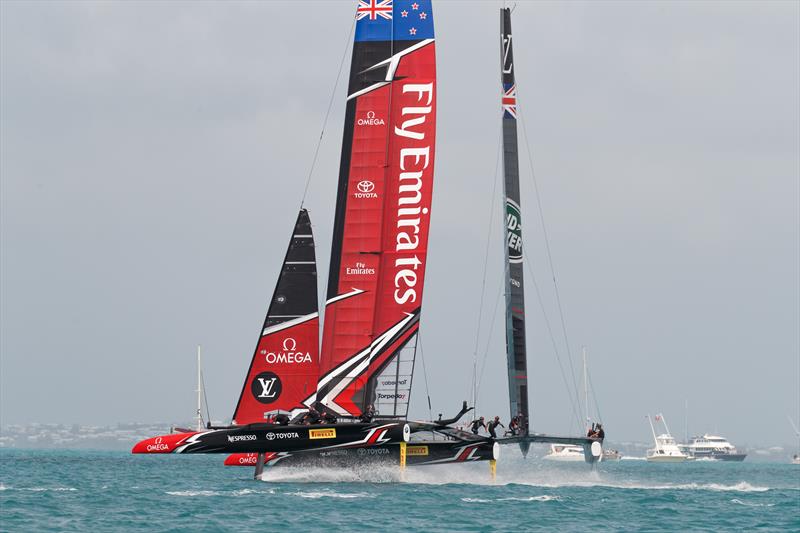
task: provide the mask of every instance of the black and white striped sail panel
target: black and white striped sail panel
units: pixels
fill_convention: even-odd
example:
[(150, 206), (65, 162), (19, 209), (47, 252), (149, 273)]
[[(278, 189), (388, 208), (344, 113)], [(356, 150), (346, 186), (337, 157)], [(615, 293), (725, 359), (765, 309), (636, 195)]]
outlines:
[(323, 335), (318, 401), (341, 416), (359, 416), (369, 404), (375, 404), (390, 374), (398, 369), (389, 370), (405, 345), (409, 345), (418, 328), (425, 270), (433, 181), (436, 101), (435, 57), (433, 19), (430, 0), (360, 0), (357, 8), (355, 37), (348, 90)]
[(520, 422), (523, 432), (527, 433), (528, 412), (527, 367), (526, 354), (522, 235), (517, 134), (517, 109), (512, 36), (511, 27), (511, 9), (501, 9), (501, 68), (502, 84), (501, 99), (503, 138), (504, 192), (505, 200), (505, 250), (506, 340), (510, 409), (511, 417), (522, 415)]
[(296, 414), (304, 410), (314, 401), (319, 370), (319, 326), (316, 265), (313, 235), (308, 211), (303, 209), (299, 212), (274, 293), (268, 309), (233, 418), (235, 424), (246, 424), (262, 422), (278, 412)]

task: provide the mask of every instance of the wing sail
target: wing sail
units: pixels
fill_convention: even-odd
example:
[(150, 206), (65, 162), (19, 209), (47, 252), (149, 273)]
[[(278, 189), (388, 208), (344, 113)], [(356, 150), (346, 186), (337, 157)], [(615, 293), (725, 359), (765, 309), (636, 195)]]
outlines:
[(233, 424), (246, 424), (265, 421), (270, 415), (280, 412), (295, 415), (304, 410), (314, 401), (319, 369), (319, 324), (317, 290), (317, 278), (314, 243), (310, 219), (307, 211), (303, 208), (299, 213), (278, 280), (241, 393), (233, 418)]
[(383, 377), (396, 360), (419, 328), (433, 183), (436, 95), (434, 31), (431, 0), (363, 0), (359, 2), (347, 102), (323, 336), (318, 401), (341, 416), (356, 416), (377, 400)]
[(522, 432), (527, 434), (528, 410), (528, 385), (525, 328), (525, 306), (524, 297), (522, 235), (518, 158), (516, 85), (514, 71), (510, 9), (501, 9), (501, 50), (503, 151), (505, 211), (505, 245), (506, 344), (510, 408), (511, 417), (519, 417)]

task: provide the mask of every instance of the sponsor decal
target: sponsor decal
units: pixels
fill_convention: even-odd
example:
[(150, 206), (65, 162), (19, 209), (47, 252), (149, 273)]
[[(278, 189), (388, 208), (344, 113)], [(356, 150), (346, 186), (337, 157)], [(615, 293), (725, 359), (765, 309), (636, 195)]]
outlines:
[(361, 126), (372, 126), (381, 125), (385, 126), (385, 123), (383, 119), (379, 117), (376, 118), (375, 111), (368, 111), (365, 118), (359, 118), (356, 123)]
[(306, 351), (297, 350), (297, 343), (294, 338), (288, 337), (283, 340), (283, 350), (276, 352), (269, 352), (264, 349), (260, 350), (261, 355), (265, 355), (265, 359), (268, 364), (296, 364), (313, 363), (310, 353)]
[(156, 437), (153, 443), (146, 446), (146, 450), (149, 452), (156, 452), (168, 450), (168, 445), (163, 443), (163, 437)]
[(428, 456), (429, 454), (428, 446), (424, 445), (409, 445), (406, 449), (406, 456)]
[(369, 455), (371, 456), (386, 455), (390, 453), (389, 449), (383, 448), (357, 448), (357, 452), (359, 456), (365, 456)]
[(296, 432), (285, 432), (281, 433), (269, 432), (265, 434), (266, 439), (271, 441), (276, 439), (280, 440), (296, 438), (299, 438), (299, 434)]
[(375, 188), (374, 182), (367, 180), (362, 180), (357, 183), (356, 187), (357, 191), (353, 193), (355, 198), (378, 198), (378, 194), (374, 192)]
[(379, 400), (382, 399), (399, 399), (403, 400), (406, 398), (406, 394), (402, 393), (397, 393), (385, 394), (378, 392), (377, 391), (376, 395)]
[(334, 450), (330, 451), (320, 452), (320, 456), (322, 457), (326, 457), (345, 456), (349, 455), (349, 450)]
[(380, 382), (381, 386), (402, 386), (406, 385), (408, 380), (407, 379), (403, 379), (401, 380), (392, 380), (382, 381)]
[(356, 262), (354, 268), (350, 267), (346, 267), (346, 275), (374, 275), (376, 272), (375, 268), (367, 267), (365, 263), (361, 262)]
[(509, 261), (513, 263), (520, 263), (522, 260), (522, 250), (521, 217), (520, 209), (517, 203), (507, 197), (506, 206), (506, 232)]
[(423, 263), (416, 254), (419, 243), (420, 226), (424, 225), (423, 216), (429, 214), (429, 208), (422, 205), (422, 195), (423, 179), (431, 179), (430, 158), (431, 139), (425, 139), (424, 124), (431, 117), (434, 87), (433, 83), (424, 84), (406, 83), (402, 87), (402, 95), (411, 95), (410, 105), (403, 106), (401, 114), (404, 119), (402, 125), (394, 127), (395, 145), (400, 147), (399, 154), (398, 198), (397, 219), (395, 235), (395, 248), (394, 301), (400, 305), (417, 302), (418, 298), (417, 287), (418, 280), (417, 270)]
[(257, 462), (257, 455), (247, 455), (249, 456), (239, 458), (239, 464), (246, 465), (255, 465)]
[(268, 404), (275, 402), (280, 396), (282, 389), (282, 384), (280, 379), (274, 372), (262, 372), (255, 377), (251, 383), (251, 392), (254, 398), (261, 403)]
[(309, 439), (327, 439), (336, 438), (336, 428), (326, 428), (322, 429), (309, 429)]
[(502, 36), (503, 60), (503, 73), (508, 74), (512, 73), (513, 67), (513, 63), (511, 55), (512, 35), (508, 34)]
[(246, 435), (228, 435), (227, 438), (230, 443), (245, 441), (253, 441), (257, 440), (257, 436), (253, 434), (248, 434)]

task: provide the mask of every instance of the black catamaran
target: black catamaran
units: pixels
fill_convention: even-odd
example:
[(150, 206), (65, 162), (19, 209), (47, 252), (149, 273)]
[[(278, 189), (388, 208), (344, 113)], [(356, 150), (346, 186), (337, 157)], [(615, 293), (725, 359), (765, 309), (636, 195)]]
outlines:
[(500, 14), (501, 44), (501, 89), (503, 164), (504, 175), (503, 194), (505, 199), (504, 222), (505, 277), (504, 282), (505, 304), (506, 347), (509, 393), (510, 415), (517, 423), (518, 428), (514, 437), (501, 439), (500, 442), (519, 442), (522, 453), (526, 455), (532, 442), (571, 444), (583, 446), (585, 461), (592, 463), (598, 460), (602, 454), (601, 439), (592, 439), (584, 437), (558, 437), (550, 435), (529, 433), (529, 413), (525, 318), (521, 201), (519, 175), (517, 121), (517, 90), (515, 77), (511, 23), (511, 8), (502, 8)]
[(431, 422), (407, 421), (421, 311), (433, 185), (436, 104), (437, 100), (434, 33), (431, 0), (359, 0), (346, 108), (333, 237), (321, 347), (319, 343), (320, 321), (317, 299), (317, 271), (311, 222), (307, 211), (301, 208), (230, 425), (154, 437), (135, 444), (132, 453), (228, 453), (226, 464), (254, 466), (258, 478), (265, 466), (318, 464), (337, 465), (378, 459), (418, 465), (498, 459), (499, 443), (518, 443), (526, 452), (530, 442), (570, 442), (584, 445), (589, 460), (591, 439), (529, 435), (520, 216), (510, 12), (503, 10), (504, 125), (507, 213), (507, 340), (511, 415), (520, 421), (520, 429), (513, 438), (495, 439), (466, 432), (451, 426), (472, 409), (465, 404), (455, 417)]
[[(525, 333), (525, 314), (521, 212), (517, 136), (516, 86), (514, 72), (510, 10), (504, 8), (501, 12), (501, 27), (502, 125), (503, 156), (505, 211), (505, 301), (506, 347), (508, 370), (510, 417), (515, 417), (521, 434), (528, 434), (528, 384)], [(528, 441), (520, 441), (523, 454), (527, 453), (529, 446)]]

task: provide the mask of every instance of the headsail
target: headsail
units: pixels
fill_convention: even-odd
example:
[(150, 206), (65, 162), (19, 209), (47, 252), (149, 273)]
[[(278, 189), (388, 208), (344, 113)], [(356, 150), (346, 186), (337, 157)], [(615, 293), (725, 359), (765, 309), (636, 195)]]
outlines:
[(315, 252), (311, 225), (308, 213), (305, 209), (300, 209), (277, 284), (243, 387), (233, 418), (233, 424), (246, 424), (264, 421), (269, 415), (278, 411), (296, 413), (306, 409), (309, 404), (314, 401), (319, 367), (319, 325)]
[[(517, 107), (511, 32), (510, 9), (501, 9), (501, 52), (503, 149), (505, 212), (505, 251), (506, 339), (510, 408), (511, 417), (521, 415), (520, 426), (522, 432), (528, 434), (528, 388), (525, 331), (525, 312), (523, 272), (522, 234), (517, 135)], [(521, 442), (523, 453), (527, 452), (528, 442)]]
[(419, 325), (433, 183), (436, 91), (433, 17), (430, 0), (360, 0), (358, 10), (345, 120), (323, 338), (318, 401), (343, 416), (358, 416), (370, 404), (390, 400), (394, 410), (380, 413), (406, 415), (414, 356), (401, 353), (417, 331)]

